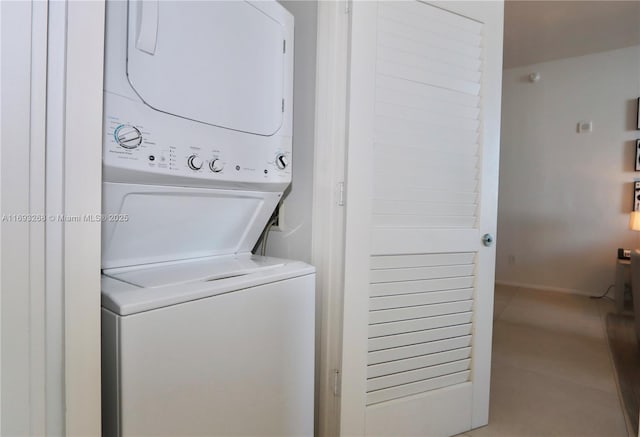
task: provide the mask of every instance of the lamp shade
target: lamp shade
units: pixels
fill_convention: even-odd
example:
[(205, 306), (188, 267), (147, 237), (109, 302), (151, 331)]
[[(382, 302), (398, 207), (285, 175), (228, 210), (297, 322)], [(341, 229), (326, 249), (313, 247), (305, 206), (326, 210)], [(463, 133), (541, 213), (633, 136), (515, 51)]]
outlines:
[(636, 231), (640, 231), (640, 211), (632, 211), (630, 215), (629, 228)]

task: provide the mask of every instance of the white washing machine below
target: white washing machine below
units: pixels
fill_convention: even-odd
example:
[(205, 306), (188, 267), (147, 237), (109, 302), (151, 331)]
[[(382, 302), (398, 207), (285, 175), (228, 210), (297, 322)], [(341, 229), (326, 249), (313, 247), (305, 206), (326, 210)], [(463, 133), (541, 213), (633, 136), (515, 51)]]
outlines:
[(313, 435), (315, 269), (304, 263), (246, 254), (158, 264), (148, 267), (128, 267), (105, 270), (102, 284), (103, 436), (169, 435)]

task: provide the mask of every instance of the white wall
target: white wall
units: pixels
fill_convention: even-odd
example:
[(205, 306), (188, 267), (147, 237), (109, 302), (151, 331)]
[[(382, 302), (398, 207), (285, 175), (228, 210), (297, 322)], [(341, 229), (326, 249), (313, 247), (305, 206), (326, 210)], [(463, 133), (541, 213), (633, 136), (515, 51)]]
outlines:
[(286, 195), (281, 213), (280, 229), (271, 231), (268, 240), (267, 255), (310, 262), (311, 254), (311, 222), (313, 187), (313, 173), (315, 109), (315, 96), (317, 1), (280, 1), (282, 5), (295, 16), (294, 80), (292, 176), (292, 183)]
[[(636, 131), (636, 100), (640, 95), (640, 46), (505, 70), (503, 78), (503, 106), (496, 280), (591, 294), (602, 293), (614, 280), (617, 247), (633, 248), (640, 247), (638, 236), (628, 229), (628, 220), (632, 205), (632, 182), (640, 173), (634, 173), (635, 139), (640, 137), (640, 131)], [(577, 134), (577, 122), (592, 119), (594, 128), (592, 133)], [(542, 75), (538, 84), (527, 81), (528, 74), (535, 71)]]

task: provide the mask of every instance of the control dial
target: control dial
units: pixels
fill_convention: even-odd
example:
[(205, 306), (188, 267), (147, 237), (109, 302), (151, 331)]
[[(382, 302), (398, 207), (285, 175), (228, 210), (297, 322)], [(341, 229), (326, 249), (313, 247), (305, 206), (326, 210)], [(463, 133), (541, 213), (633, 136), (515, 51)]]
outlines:
[(283, 154), (280, 154), (276, 156), (276, 165), (278, 169), (283, 170), (287, 167), (289, 163), (288, 160), (287, 156)]
[(127, 125), (123, 124), (123, 125), (118, 126), (114, 132), (114, 136), (118, 144), (122, 147), (128, 149), (135, 149), (141, 144), (142, 140), (142, 135), (139, 129), (131, 125)]
[(196, 155), (190, 155), (187, 161), (189, 168), (196, 171), (201, 169), (203, 165), (203, 162), (201, 158)]
[(224, 168), (224, 165), (221, 160), (216, 158), (217, 159), (212, 159), (209, 164), (209, 167), (212, 172), (217, 173), (221, 172)]

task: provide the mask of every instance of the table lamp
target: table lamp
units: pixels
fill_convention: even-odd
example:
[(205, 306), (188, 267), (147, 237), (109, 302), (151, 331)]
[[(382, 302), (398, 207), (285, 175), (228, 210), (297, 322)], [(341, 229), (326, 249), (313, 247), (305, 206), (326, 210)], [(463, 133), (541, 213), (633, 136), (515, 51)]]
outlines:
[(630, 216), (629, 227), (631, 230), (640, 231), (640, 211), (633, 211)]

